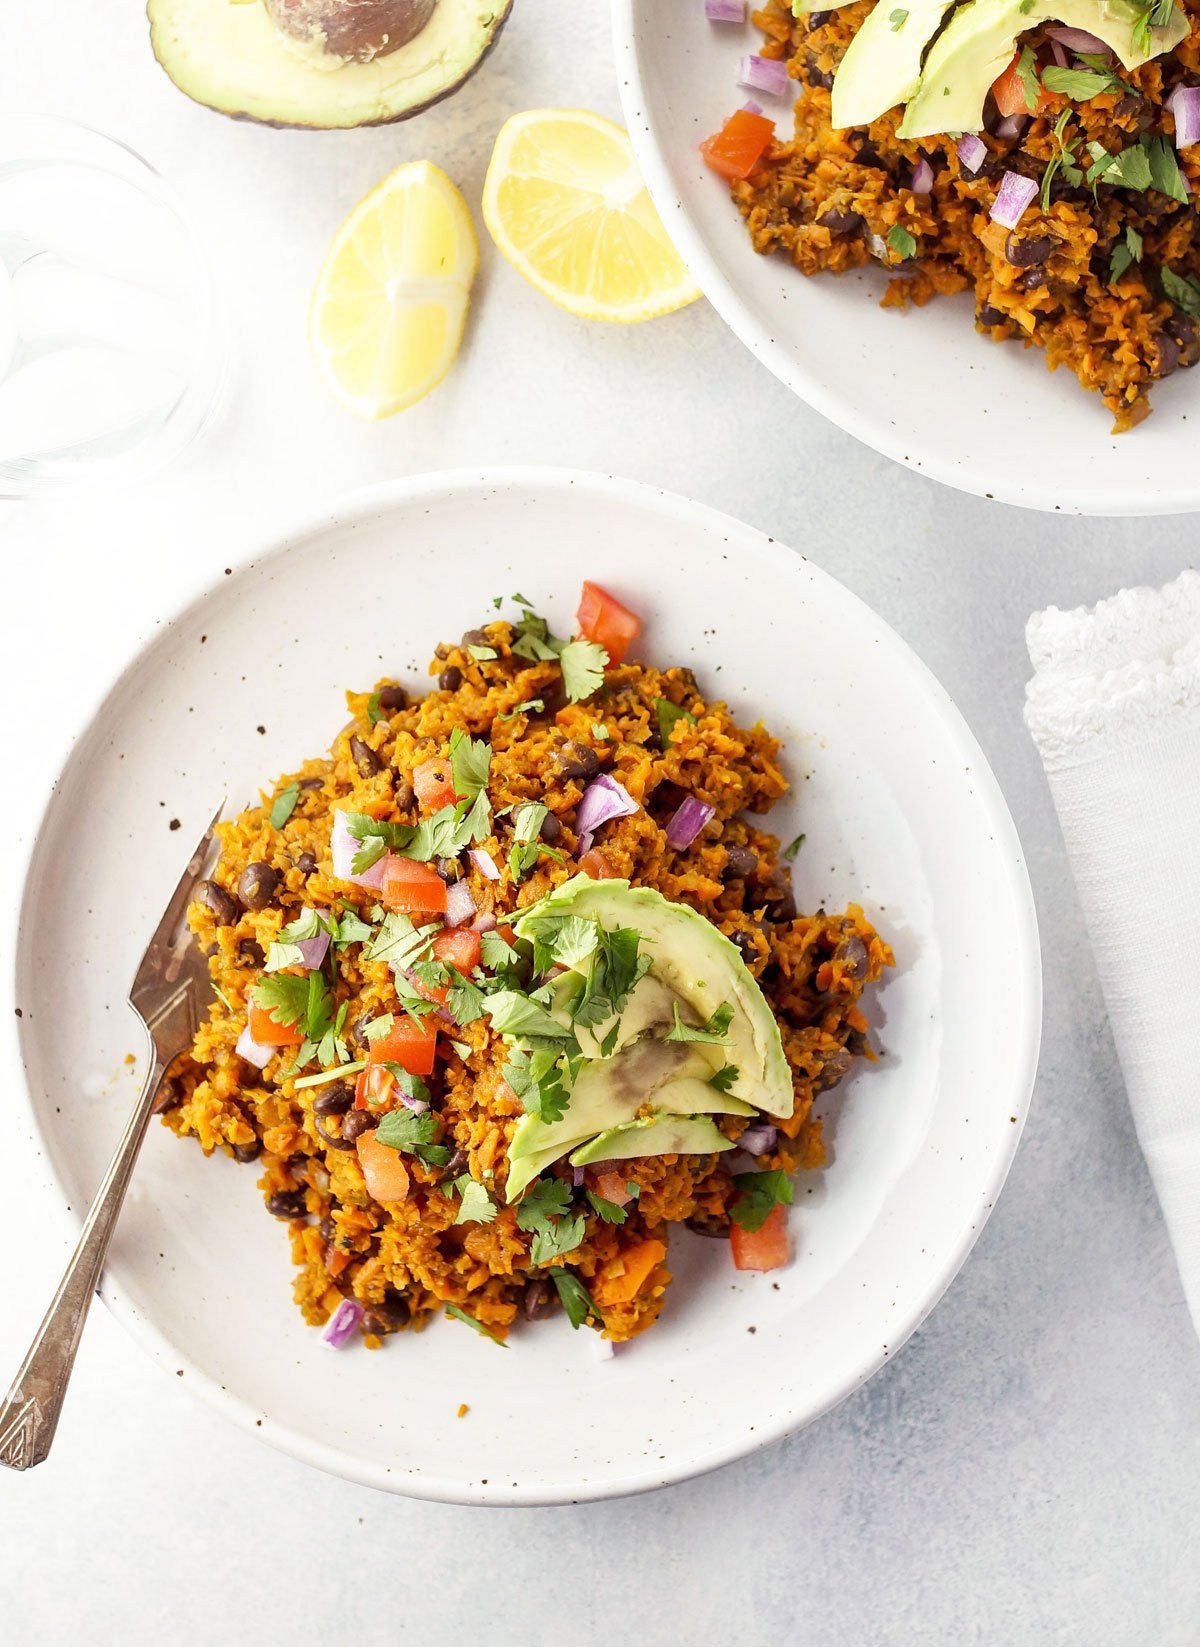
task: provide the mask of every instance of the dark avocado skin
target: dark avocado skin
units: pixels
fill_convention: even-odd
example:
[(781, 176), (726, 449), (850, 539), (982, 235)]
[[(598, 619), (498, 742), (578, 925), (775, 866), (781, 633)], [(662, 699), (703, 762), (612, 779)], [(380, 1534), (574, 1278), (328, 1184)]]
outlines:
[[(515, 0), (496, 0), (496, 13), (487, 42), (474, 61), (458, 78), (433, 96), (417, 104), (407, 106), (389, 115), (359, 122), (353, 126), (323, 126), (315, 122), (266, 119), (241, 110), (225, 108), (193, 98), (201, 107), (207, 107), (229, 118), (280, 130), (314, 130), (346, 131), (388, 125), (409, 119), (433, 107), (459, 90), (477, 72), (494, 48), (512, 9)], [(147, 11), (152, 48), (156, 59), (173, 84), (186, 95), (192, 97), (186, 88), (180, 87), (159, 52), (153, 22)]]

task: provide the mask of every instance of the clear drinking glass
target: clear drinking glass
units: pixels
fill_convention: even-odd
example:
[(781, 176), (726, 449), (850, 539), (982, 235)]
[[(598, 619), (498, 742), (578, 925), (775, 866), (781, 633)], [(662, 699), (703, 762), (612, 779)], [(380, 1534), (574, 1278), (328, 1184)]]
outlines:
[(45, 495), (90, 479), (122, 480), (143, 474), (183, 451), (209, 423), (222, 395), (227, 358), (208, 261), (161, 177), (127, 147), (87, 128), (54, 118), (6, 111), (0, 115), (0, 498)]

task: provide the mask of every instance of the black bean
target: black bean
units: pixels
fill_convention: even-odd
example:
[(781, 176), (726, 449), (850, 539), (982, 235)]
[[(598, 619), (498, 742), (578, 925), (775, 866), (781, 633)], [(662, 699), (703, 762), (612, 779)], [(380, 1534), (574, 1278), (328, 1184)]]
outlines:
[(726, 873), (741, 878), (751, 875), (758, 866), (758, 855), (746, 846), (737, 846), (727, 849)]
[(1154, 342), (1157, 353), (1157, 360), (1154, 372), (1155, 377), (1160, 379), (1168, 376), (1178, 368), (1181, 353), (1179, 343), (1165, 331), (1155, 337)]
[(168, 1076), (163, 1079), (153, 1105), (153, 1113), (161, 1115), (179, 1107), (184, 1101), (185, 1093), (181, 1083), (173, 1077)]
[(407, 1301), (399, 1291), (388, 1287), (383, 1301), (365, 1311), (362, 1323), (364, 1330), (379, 1337), (404, 1328), (410, 1319), (411, 1311)]
[(545, 1282), (538, 1280), (531, 1283), (526, 1289), (523, 1300), (523, 1312), (527, 1320), (532, 1321), (542, 1319), (552, 1312), (554, 1301), (551, 1289)]
[(439, 660), (444, 660), (448, 657), (450, 649), (446, 643), (438, 643), (435, 649), (435, 657)]
[(365, 1016), (355, 1020), (349, 1031), (351, 1041), (356, 1048), (362, 1051), (368, 1051), (371, 1043), (365, 1031), (372, 1020)]
[(250, 1144), (233, 1146), (233, 1154), (235, 1159), (241, 1163), (246, 1164), (252, 1162), (257, 1159), (261, 1152), (262, 1146), (261, 1140), (256, 1136)]
[(265, 963), (265, 956), (261, 946), (253, 939), (244, 937), (239, 940), (238, 947), (238, 957), (247, 965), (259, 968), (263, 967)]
[(739, 929), (732, 936), (731, 940), (747, 962), (752, 962), (758, 958), (758, 950), (755, 943), (754, 933), (745, 929)]
[(1197, 334), (1195, 323), (1192, 318), (1178, 311), (1166, 322), (1166, 331), (1183, 348), (1189, 348), (1195, 343)]
[(540, 836), (543, 841), (551, 843), (559, 839), (562, 833), (562, 824), (554, 813), (548, 812), (540, 827)]
[(278, 1192), (270, 1196), (266, 1202), (266, 1208), (273, 1216), (290, 1220), (307, 1216), (307, 1208), (304, 1189), (297, 1189), (292, 1191)]
[(838, 1084), (850, 1070), (853, 1064), (853, 1055), (845, 1048), (839, 1048), (825, 1059), (823, 1066), (813, 1083), (813, 1094), (829, 1090)]
[(832, 959), (840, 963), (844, 971), (854, 978), (865, 978), (868, 970), (869, 960), (866, 944), (857, 934), (850, 934), (842, 938), (835, 950)]
[(1047, 273), (1042, 265), (1033, 265), (1022, 274), (1020, 282), (1022, 289), (1029, 291), (1043, 288), (1048, 284)]
[(205, 948), (205, 952), (206, 957), (211, 958), (219, 954), (221, 949), (220, 942), (214, 942)]
[(373, 1128), (377, 1123), (377, 1117), (373, 1116), (368, 1109), (348, 1111), (342, 1123), (342, 1140), (352, 1143), (363, 1133)]
[(832, 16), (832, 12), (827, 10), (816, 10), (807, 13), (807, 30), (811, 32), (825, 25)]
[(687, 1228), (699, 1235), (712, 1238), (726, 1238), (729, 1233), (729, 1220), (722, 1216), (698, 1211), (684, 1221)]
[(599, 758), (592, 748), (567, 740), (555, 752), (555, 764), (560, 775), (565, 778), (591, 779), (598, 773), (600, 764)]
[(1057, 248), (1057, 240), (1053, 237), (1044, 235), (1021, 238), (1014, 232), (1010, 232), (1006, 238), (1005, 255), (1008, 262), (1015, 267), (1026, 268), (1036, 264), (1043, 264)]
[(473, 646), (485, 646), (489, 645), (488, 635), (481, 629), (471, 629), (464, 633), (460, 644), (464, 649)]
[(829, 89), (833, 86), (834, 73), (822, 70), (814, 53), (806, 53), (805, 68), (805, 79), (810, 86), (819, 86), (825, 89)]
[[(331, 1148), (341, 1151), (350, 1151), (355, 1147), (352, 1139), (342, 1137), (335, 1133), (331, 1133), (326, 1129), (320, 1116), (314, 1113), (314, 1126), (320, 1138)], [(352, 1112), (365, 1114), (367, 1112)]]
[(869, 140), (863, 140), (857, 149), (857, 160), (861, 166), (871, 168), (882, 168), (882, 162), (877, 149)]
[(324, 779), (320, 777), (315, 777), (301, 780), (300, 787), (303, 790), (312, 790), (319, 789), (324, 787)]
[(446, 1178), (452, 1178), (460, 1174), (466, 1168), (468, 1160), (467, 1152), (460, 1148), (456, 1148), (443, 1169), (443, 1173)]
[(451, 665), (442, 671), (438, 679), (438, 683), (441, 690), (449, 692), (456, 692), (461, 686), (463, 682), (463, 673), (457, 666)]
[(818, 225), (827, 228), (832, 234), (843, 235), (857, 234), (862, 231), (865, 221), (861, 214), (853, 211), (842, 211), (838, 209), (829, 209), (817, 219)]
[(216, 882), (209, 880), (202, 883), (199, 891), (201, 900), (211, 909), (220, 925), (232, 925), (239, 919), (240, 911), (237, 903), (233, 896)]
[(395, 713), (407, 707), (408, 697), (406, 690), (398, 685), (389, 685), (380, 689), (378, 695), (378, 702), (379, 708), (388, 714)]
[(441, 879), (448, 884), (458, 880), (460, 872), (458, 861), (454, 858), (442, 857), (436, 861), (436, 870)]
[(353, 1089), (345, 1081), (338, 1081), (323, 1089), (315, 1099), (313, 1105), (314, 1115), (339, 1115), (345, 1113), (353, 1104), (355, 1095)]
[(248, 865), (238, 880), (238, 895), (246, 909), (253, 911), (262, 910), (272, 901), (281, 878), (278, 872), (269, 864), (263, 861), (256, 861)]
[(372, 748), (355, 735), (350, 740), (350, 751), (361, 776), (369, 777), (381, 771), (384, 763)]
[(321, 1220), (318, 1226), (318, 1231), (323, 1241), (331, 1244), (336, 1234), (336, 1227), (332, 1218), (327, 1216)]
[(412, 807), (415, 800), (415, 791), (412, 784), (408, 778), (398, 775), (393, 787), (393, 795), (395, 807), (399, 810), (405, 811)]
[(978, 319), (981, 324), (987, 327), (992, 327), (1007, 324), (1008, 318), (1004, 313), (990, 304), (984, 303), (978, 311)]
[(306, 878), (315, 872), (317, 865), (315, 857), (312, 853), (306, 851), (298, 856), (294, 864)]

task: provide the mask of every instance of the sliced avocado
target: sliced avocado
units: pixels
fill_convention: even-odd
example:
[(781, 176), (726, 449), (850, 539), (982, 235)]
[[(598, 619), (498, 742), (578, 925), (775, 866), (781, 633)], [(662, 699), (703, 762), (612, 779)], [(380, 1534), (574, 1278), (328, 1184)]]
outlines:
[[(991, 85), (1011, 62), (1019, 36), (1044, 22), (1052, 20), (1089, 32), (1105, 42), (1129, 71), (1179, 44), (1189, 31), (1189, 21), (1177, 7), (1164, 27), (1150, 29), (1150, 50), (1142, 51), (1136, 43), (1136, 29), (1144, 13), (1128, 0), (1031, 0), (969, 0), (955, 14), (928, 52), (918, 89), (909, 102), (897, 135), (911, 140), (956, 131), (977, 131), (982, 128), (984, 103)], [(835, 78), (834, 97), (836, 109), (837, 83)]]
[(672, 903), (650, 888), (633, 887), (625, 880), (594, 881), (581, 873), (525, 911), (514, 925), (518, 936), (526, 936), (540, 917), (576, 915), (598, 920), (605, 929), (636, 928), (642, 953), (650, 957), (649, 977), (687, 1007), (700, 1024), (727, 1002), (734, 1014), (723, 1044), (718, 1047), (693, 1042), (715, 1056), (712, 1067), (730, 1063), (739, 1070), (730, 1090), (734, 1097), (777, 1118), (789, 1119), (795, 1106), (792, 1079), (776, 1020), (763, 994), (735, 946), (704, 917), (682, 904)]
[(893, 107), (911, 97), (920, 86), (922, 54), (956, 0), (878, 0), (852, 39), (835, 74), (831, 95), (831, 118), (834, 128), (868, 125)]
[(659, 1114), (610, 1129), (573, 1152), (570, 1158), (572, 1166), (583, 1166), (600, 1161), (669, 1154), (705, 1154), (732, 1149), (736, 1146), (718, 1130), (714, 1123), (703, 1117), (688, 1117)]
[(259, 0), (147, 0), (153, 52), (174, 83), (192, 99), (229, 115), (281, 126), (342, 129), (406, 119), (449, 95), (473, 73), (494, 43), (510, 11), (513, 0), (438, 0), (426, 25), (405, 45), (367, 61), (345, 61), (283, 36)]

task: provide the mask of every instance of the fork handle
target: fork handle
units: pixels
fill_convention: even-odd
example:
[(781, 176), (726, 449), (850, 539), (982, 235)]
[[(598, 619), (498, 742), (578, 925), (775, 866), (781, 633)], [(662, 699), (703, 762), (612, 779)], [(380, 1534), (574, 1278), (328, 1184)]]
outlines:
[(143, 1089), (82, 1227), (80, 1237), (56, 1293), (0, 1409), (0, 1464), (21, 1471), (41, 1463), (50, 1451), (84, 1325), (118, 1219), (136, 1159), (145, 1136), (164, 1073), (162, 1062), (153, 1057)]

